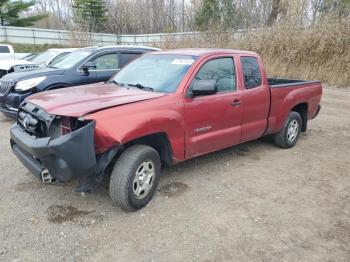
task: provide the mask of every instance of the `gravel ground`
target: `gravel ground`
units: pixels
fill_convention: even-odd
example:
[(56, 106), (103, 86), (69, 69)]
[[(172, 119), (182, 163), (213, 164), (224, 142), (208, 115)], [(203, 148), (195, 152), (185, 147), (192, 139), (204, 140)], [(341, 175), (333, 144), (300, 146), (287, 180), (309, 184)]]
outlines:
[(323, 108), (318, 118), (310, 122), (308, 133), (302, 136), (297, 146), (289, 150), (278, 149), (265, 139), (258, 140), (192, 160), (164, 170), (157, 195), (147, 207), (136, 213), (125, 213), (111, 205), (107, 189), (103, 186), (93, 195), (81, 195), (74, 193), (72, 184), (61, 186), (47, 186), (36, 180), (20, 163), (11, 152), (9, 145), (9, 128), (12, 122), (0, 115), (0, 200), (0, 261), (7, 261), (350, 261), (350, 89), (325, 88), (322, 103)]

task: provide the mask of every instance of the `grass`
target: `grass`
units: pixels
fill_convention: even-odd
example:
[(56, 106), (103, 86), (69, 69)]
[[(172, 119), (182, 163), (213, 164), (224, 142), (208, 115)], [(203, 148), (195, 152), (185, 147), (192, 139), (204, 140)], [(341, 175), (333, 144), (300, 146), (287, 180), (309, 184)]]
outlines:
[(257, 52), (263, 59), (268, 75), (272, 77), (282, 77), (311, 80), (320, 80), (331, 85), (342, 86), (350, 86), (350, 22), (336, 23), (329, 23), (325, 22), (306, 29), (287, 26), (281, 26), (259, 31), (252, 31), (245, 33), (240, 37), (232, 37), (232, 34), (228, 34), (224, 32), (215, 32), (207, 33), (199, 37), (188, 37), (179, 41), (174, 39), (169, 38), (162, 44), (161, 48), (204, 47), (212, 47), (229, 48), (253, 51)]
[[(350, 86), (350, 22), (333, 22), (325, 21), (312, 27), (305, 29), (283, 25), (258, 31), (251, 31), (240, 36), (234, 36), (225, 32), (208, 32), (198, 36), (190, 36), (182, 37), (180, 40), (170, 36), (158, 47), (165, 49), (187, 47), (210, 47), (239, 49), (253, 51), (257, 52), (263, 59), (268, 75), (272, 77), (282, 77), (312, 80), (318, 79), (331, 85), (340, 86)], [(64, 46), (44, 44), (46, 45), (14, 44), (10, 43), (14, 46), (16, 52), (39, 52), (51, 48)]]
[(53, 44), (45, 44), (41, 45), (35, 44), (21, 44), (17, 43), (1, 42), (1, 44), (8, 44), (12, 45), (16, 53), (35, 53), (44, 51), (50, 48), (58, 48), (67, 47), (65, 46)]

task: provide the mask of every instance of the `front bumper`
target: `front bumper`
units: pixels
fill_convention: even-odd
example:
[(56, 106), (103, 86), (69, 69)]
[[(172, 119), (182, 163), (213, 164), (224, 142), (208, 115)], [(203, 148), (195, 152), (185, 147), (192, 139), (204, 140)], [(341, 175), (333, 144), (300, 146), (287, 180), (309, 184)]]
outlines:
[(36, 177), (41, 178), (43, 170), (47, 169), (52, 177), (61, 182), (67, 182), (77, 178), (82, 178), (101, 172), (98, 164), (94, 146), (94, 130), (95, 122), (92, 122), (87, 125), (73, 132), (55, 139), (48, 138), (36, 138), (26, 133), (15, 123), (10, 129), (11, 139), (11, 146), (14, 153), (28, 170), (32, 172)]
[(2, 95), (0, 95), (0, 111), (4, 114), (9, 117), (14, 118), (16, 117), (19, 106), (26, 98), (33, 94), (32, 90), (30, 92), (22, 94), (10, 92), (10, 93)]

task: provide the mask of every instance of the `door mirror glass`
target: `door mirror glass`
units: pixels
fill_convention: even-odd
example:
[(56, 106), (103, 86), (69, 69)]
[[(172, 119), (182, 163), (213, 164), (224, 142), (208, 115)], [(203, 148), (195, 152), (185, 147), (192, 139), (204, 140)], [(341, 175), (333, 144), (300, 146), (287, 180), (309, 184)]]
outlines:
[(215, 80), (195, 80), (195, 81), (192, 88), (192, 95), (194, 96), (198, 96), (211, 95), (217, 93), (217, 86)]
[(96, 69), (96, 67), (97, 67), (95, 62), (87, 62), (82, 68), (83, 70), (87, 72), (88, 71), (92, 69)]

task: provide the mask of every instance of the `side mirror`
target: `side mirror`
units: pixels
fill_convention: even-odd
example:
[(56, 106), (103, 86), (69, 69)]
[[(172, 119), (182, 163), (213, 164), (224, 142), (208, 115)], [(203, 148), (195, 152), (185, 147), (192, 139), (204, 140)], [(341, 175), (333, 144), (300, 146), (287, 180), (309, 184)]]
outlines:
[(192, 88), (192, 95), (194, 96), (198, 96), (211, 95), (217, 93), (217, 86), (215, 81), (213, 80), (195, 80), (195, 81)]
[(83, 66), (83, 68), (82, 66), (83, 71), (87, 72), (91, 69), (96, 69), (96, 67), (97, 67), (95, 62), (86, 62)]

